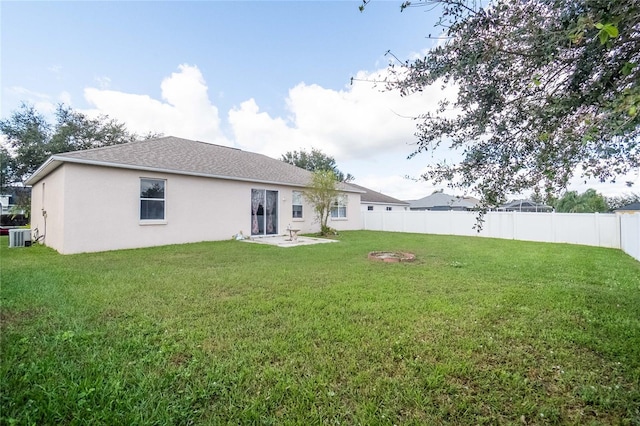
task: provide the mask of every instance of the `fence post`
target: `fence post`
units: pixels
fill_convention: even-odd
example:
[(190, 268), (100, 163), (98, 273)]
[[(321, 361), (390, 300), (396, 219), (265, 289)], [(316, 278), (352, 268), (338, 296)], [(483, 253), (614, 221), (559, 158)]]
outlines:
[(616, 213), (616, 222), (618, 233), (618, 247), (623, 250), (622, 237), (622, 215)]

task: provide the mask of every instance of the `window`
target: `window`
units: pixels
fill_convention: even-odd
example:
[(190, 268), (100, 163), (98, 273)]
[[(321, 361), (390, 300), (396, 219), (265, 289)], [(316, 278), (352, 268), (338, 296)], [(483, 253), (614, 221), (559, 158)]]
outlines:
[(388, 206), (386, 207), (386, 211), (392, 211), (392, 207)]
[(372, 211), (374, 210), (374, 206), (370, 206), (372, 205), (368, 206), (367, 205), (367, 209), (368, 211)]
[(331, 211), (331, 218), (347, 218), (347, 196), (343, 194), (339, 194), (336, 198), (332, 206)]
[(140, 220), (165, 220), (165, 180), (157, 179), (148, 179), (142, 178), (140, 181)]
[(303, 196), (302, 192), (298, 191), (292, 191), (292, 218), (296, 218), (300, 219), (303, 218)]

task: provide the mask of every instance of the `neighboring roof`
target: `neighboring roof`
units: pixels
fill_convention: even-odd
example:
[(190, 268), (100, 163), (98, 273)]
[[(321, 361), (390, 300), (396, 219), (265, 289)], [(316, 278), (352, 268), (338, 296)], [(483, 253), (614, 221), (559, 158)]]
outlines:
[(442, 192), (437, 192), (428, 196), (410, 202), (410, 209), (430, 209), (438, 207), (464, 208), (473, 209), (478, 205), (478, 200), (472, 197), (461, 197), (449, 195)]
[(615, 211), (640, 211), (640, 202), (636, 202), (629, 204), (616, 209)]
[[(264, 155), (233, 148), (169, 136), (160, 138), (138, 141), (119, 145), (52, 155), (26, 182), (29, 186), (34, 184), (65, 162), (131, 169), (152, 171), (244, 181), (284, 184), (304, 187), (310, 183), (312, 174), (306, 170)], [(339, 189), (351, 192), (361, 192), (345, 184), (340, 184)]]
[(546, 205), (537, 203), (531, 200), (515, 200), (499, 207), (498, 210), (517, 210), (522, 211), (526, 210), (528, 211), (545, 210), (549, 210), (549, 211), (553, 210), (553, 207)]
[(404, 206), (408, 206), (409, 203), (386, 195), (372, 190), (356, 184), (350, 183), (348, 185), (365, 192), (361, 196), (361, 203), (366, 204), (366, 203), (375, 204), (390, 204)]

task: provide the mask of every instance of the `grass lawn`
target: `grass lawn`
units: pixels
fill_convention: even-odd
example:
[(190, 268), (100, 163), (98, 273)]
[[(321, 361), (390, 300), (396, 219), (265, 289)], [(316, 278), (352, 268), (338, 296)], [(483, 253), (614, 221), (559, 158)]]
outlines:
[[(619, 250), (490, 239), (358, 231), (342, 233), (339, 243), (285, 248), (229, 241), (90, 254), (62, 256), (42, 246), (8, 250), (6, 237), (0, 240), (1, 294), (0, 424), (349, 424), (640, 424), (640, 263)], [(414, 251), (418, 260), (410, 264), (390, 264), (367, 261), (367, 253), (376, 250)]]

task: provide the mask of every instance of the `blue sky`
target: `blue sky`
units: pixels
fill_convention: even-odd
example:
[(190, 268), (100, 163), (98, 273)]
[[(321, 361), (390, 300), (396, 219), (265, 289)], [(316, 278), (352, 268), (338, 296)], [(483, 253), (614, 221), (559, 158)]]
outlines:
[[(1, 112), (4, 119), (25, 100), (50, 113), (60, 101), (88, 114), (106, 114), (126, 123), (131, 130), (142, 133), (151, 131), (227, 145), (278, 157), (285, 152), (316, 147), (335, 157), (341, 170), (354, 174), (357, 183), (402, 199), (420, 198), (439, 188), (425, 182), (412, 182), (403, 176), (418, 176), (425, 166), (442, 158), (455, 158), (454, 153), (422, 154), (410, 160), (415, 122), (407, 118), (434, 106), (437, 99), (453, 92), (435, 87), (424, 93), (404, 98), (363, 81), (350, 85), (350, 77), (373, 80), (384, 74), (389, 58), (383, 55), (389, 50), (404, 60), (433, 46), (426, 36), (439, 31), (433, 26), (439, 14), (420, 7), (400, 13), (400, 1), (373, 1), (362, 14), (358, 10), (359, 1), (151, 2), (1, 2)], [(609, 194), (629, 190), (618, 186), (589, 185)]]

